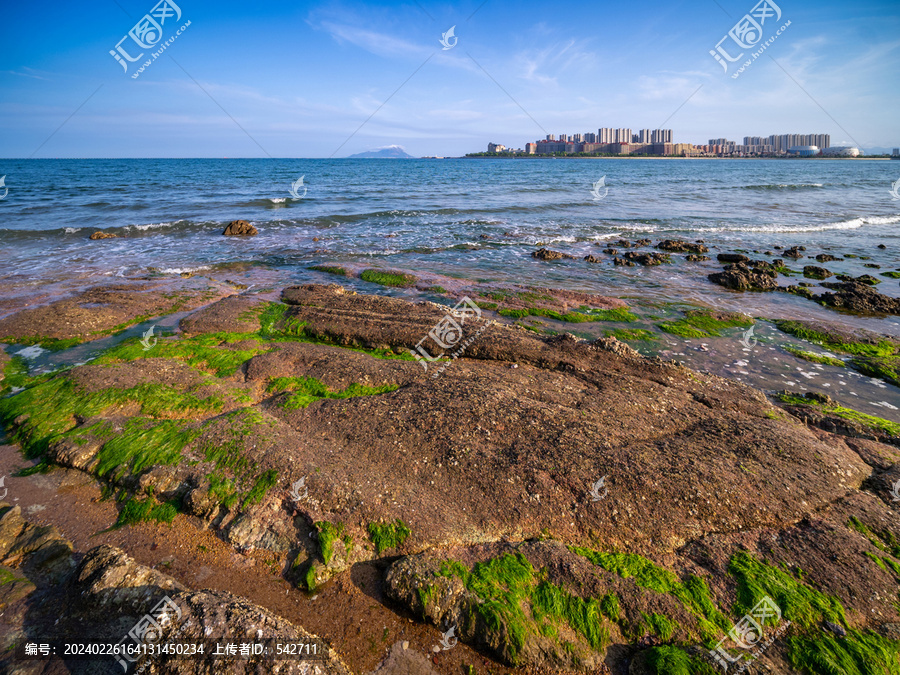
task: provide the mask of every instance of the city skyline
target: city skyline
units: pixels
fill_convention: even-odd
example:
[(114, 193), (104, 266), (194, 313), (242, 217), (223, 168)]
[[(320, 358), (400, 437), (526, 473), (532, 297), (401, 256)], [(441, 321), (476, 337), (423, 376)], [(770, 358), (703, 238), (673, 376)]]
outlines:
[[(900, 45), (895, 38), (900, 21), (893, 5), (881, 0), (862, 0), (848, 17), (845, 6), (833, 1), (779, 4), (791, 27), (735, 80), (710, 53), (753, 3), (736, 0), (687, 8), (651, 1), (635, 6), (603, 7), (603, 25), (629, 25), (629, 31), (603, 31), (590, 21), (561, 21), (548, 17), (544, 5), (526, 0), (513, 11), (499, 0), (474, 0), (447, 5), (418, 2), (317, 2), (300, 6), (282, 0), (255, 7), (234, 1), (181, 0), (179, 25), (191, 23), (136, 79), (118, 48), (135, 57), (141, 50), (121, 42), (156, 0), (125, 0), (82, 7), (61, 3), (52, 7), (53, 21), (47, 23), (41, 6), (21, 3), (4, 8), (0, 114), (0, 157), (223, 157), (337, 157), (400, 143), (413, 155), (460, 155), (495, 138), (541, 138), (564, 126), (593, 130), (592, 119), (631, 120), (641, 128), (678, 128), (681, 141), (701, 144), (711, 136), (737, 138), (756, 129), (793, 128), (797, 121), (831, 135), (833, 142), (866, 148), (900, 146), (899, 92), (888, 84), (900, 65)], [(567, 16), (590, 16), (597, 8), (583, 1), (566, 5)], [(456, 30), (446, 45), (440, 41), (452, 26)], [(166, 26), (165, 42), (175, 36)]]

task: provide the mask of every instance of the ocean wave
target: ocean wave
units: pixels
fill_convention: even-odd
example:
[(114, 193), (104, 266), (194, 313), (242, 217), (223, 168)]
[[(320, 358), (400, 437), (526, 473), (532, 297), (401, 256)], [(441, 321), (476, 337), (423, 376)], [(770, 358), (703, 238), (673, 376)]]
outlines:
[(71, 227), (68, 227), (64, 228), (64, 233), (67, 234), (73, 234), (81, 230), (83, 228)]
[(797, 184), (785, 183), (779, 184), (772, 184), (750, 185), (736, 186), (737, 189), (758, 190), (793, 190), (822, 188), (825, 185), (821, 183), (799, 183)]

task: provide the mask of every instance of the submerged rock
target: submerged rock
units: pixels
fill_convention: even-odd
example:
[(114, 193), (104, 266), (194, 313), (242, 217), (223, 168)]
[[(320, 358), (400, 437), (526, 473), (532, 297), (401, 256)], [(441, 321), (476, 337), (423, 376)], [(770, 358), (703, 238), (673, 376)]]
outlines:
[(803, 273), (805, 277), (820, 280), (833, 276), (833, 273), (825, 268), (816, 266), (808, 265), (810, 266), (804, 266)]
[(819, 254), (814, 257), (819, 262), (842, 261), (843, 259), (834, 256), (830, 254)]
[(657, 244), (656, 248), (669, 252), (701, 254), (708, 252), (709, 248), (702, 244), (687, 242), (680, 240), (664, 240)]
[(869, 285), (855, 281), (848, 281), (839, 283), (822, 283), (833, 291), (814, 296), (816, 300), (834, 308), (847, 310), (861, 314), (900, 314), (900, 300), (880, 293)]
[(574, 259), (574, 256), (544, 248), (541, 248), (536, 251), (532, 252), (531, 256), (536, 259), (548, 261), (563, 259)]
[(712, 282), (730, 289), (742, 291), (774, 291), (778, 285), (773, 272), (752, 268), (743, 263), (734, 263), (726, 266), (725, 271), (709, 274), (708, 279)]
[(101, 231), (96, 231), (90, 235), (89, 240), (100, 240), (105, 239), (116, 238), (119, 236), (114, 233), (109, 233)]
[(717, 259), (719, 262), (730, 263), (745, 263), (749, 262), (749, 258), (746, 255), (734, 253), (721, 253), (717, 255)]
[(666, 254), (629, 251), (625, 253), (623, 257), (627, 260), (638, 263), (644, 266), (655, 266), (670, 262), (670, 256)]

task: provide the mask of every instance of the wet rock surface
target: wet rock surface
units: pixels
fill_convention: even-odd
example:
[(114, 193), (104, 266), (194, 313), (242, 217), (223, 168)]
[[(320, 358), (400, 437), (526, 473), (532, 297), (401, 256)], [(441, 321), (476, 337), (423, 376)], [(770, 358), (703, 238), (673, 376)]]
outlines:
[[(240, 296), (223, 299), (182, 320), (183, 335), (161, 338), (152, 350), (124, 348), (43, 382), (30, 412), (14, 408), (28, 390), (5, 400), (4, 419), (15, 438), (48, 460), (93, 473), (139, 501), (172, 502), (240, 550), (265, 549), (283, 557), (292, 579), (311, 588), (350, 575), (362, 563), (386, 566), (384, 589), (395, 606), (478, 647), (498, 661), (544, 672), (618, 672), (657, 656), (656, 647), (676, 645), (700, 659), (705, 638), (719, 639), (742, 614), (735, 607), (748, 574), (780, 580), (766, 591), (797, 582), (838, 599), (847, 613), (796, 629), (813, 641), (827, 621), (847, 631), (874, 631), (894, 621), (897, 578), (867, 555), (894, 555), (874, 544), (900, 536), (892, 494), (898, 457), (893, 434), (861, 430), (803, 403), (780, 409), (754, 388), (640, 355), (615, 337), (586, 341), (564, 333), (550, 338), (457, 313), (462, 337), (435, 330), (449, 315), (446, 305), (355, 293), (339, 286), (305, 285), (283, 289), (281, 304)], [(110, 614), (170, 595), (198, 630), (263, 626), (299, 636), (302, 629), (228, 594), (189, 590), (105, 547), (86, 557), (73, 578), (87, 613), (94, 605)], [(477, 337), (451, 362), (415, 360), (409, 352), (421, 345), (431, 357), (479, 331)], [(385, 661), (414, 672), (426, 661), (401, 655), (402, 646), (392, 648)], [(0, 515), (0, 549), (22, 538), (23, 526), (11, 515), (8, 538)], [(692, 606), (680, 588), (696, 588), (707, 586), (710, 606)], [(727, 272), (774, 279), (765, 269), (734, 263)], [(45, 402), (55, 417), (52, 437), (38, 436)], [(772, 665), (789, 673), (787, 652), (772, 648)], [(787, 581), (771, 570), (802, 569)], [(876, 535), (848, 526), (852, 516)]]
[(764, 269), (750, 267), (745, 263), (739, 262), (727, 265), (723, 271), (708, 275), (708, 279), (712, 282), (733, 290), (744, 291), (774, 291), (778, 285), (774, 273)]
[(224, 230), (222, 234), (225, 236), (253, 236), (258, 233), (257, 229), (247, 221), (243, 220), (236, 220), (229, 223)]

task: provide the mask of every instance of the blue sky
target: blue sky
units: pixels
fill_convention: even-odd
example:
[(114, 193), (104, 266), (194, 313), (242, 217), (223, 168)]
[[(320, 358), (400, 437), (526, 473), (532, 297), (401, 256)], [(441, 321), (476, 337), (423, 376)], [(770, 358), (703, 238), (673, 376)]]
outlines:
[[(130, 78), (143, 58), (125, 73), (109, 52), (156, 3), (152, 0), (96, 0), (92, 2), (5, 3), (0, 12), (0, 157), (337, 157), (396, 143), (414, 155), (456, 155), (483, 149), (489, 140), (517, 147), (547, 134), (595, 131), (598, 127), (673, 128), (676, 142), (704, 143), (710, 138), (787, 133), (831, 133), (833, 144), (900, 147), (900, 7), (893, 1), (776, 0), (789, 26), (737, 80), (727, 76), (709, 52), (754, 5), (754, 0), (638, 1), (622, 3), (475, 0), (449, 4), (427, 0), (393, 3), (176, 0), (183, 17), (163, 24), (163, 42), (188, 20), (192, 24), (136, 79)], [(442, 50), (441, 35), (454, 25), (458, 41), (452, 49)], [(773, 19), (763, 27), (765, 41), (778, 27)]]

